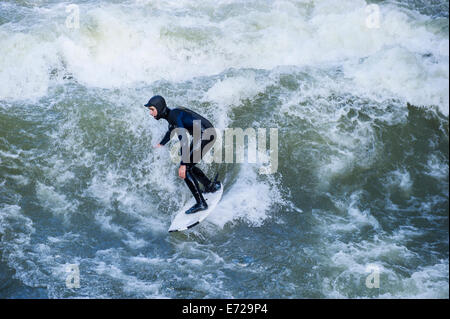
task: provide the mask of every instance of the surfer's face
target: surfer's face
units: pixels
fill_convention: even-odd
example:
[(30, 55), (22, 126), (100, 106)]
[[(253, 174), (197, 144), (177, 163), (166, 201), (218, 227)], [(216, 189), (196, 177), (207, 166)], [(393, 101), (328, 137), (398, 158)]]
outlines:
[(152, 106), (150, 108), (149, 106), (150, 113), (152, 116), (156, 118), (157, 114), (158, 113), (156, 108)]

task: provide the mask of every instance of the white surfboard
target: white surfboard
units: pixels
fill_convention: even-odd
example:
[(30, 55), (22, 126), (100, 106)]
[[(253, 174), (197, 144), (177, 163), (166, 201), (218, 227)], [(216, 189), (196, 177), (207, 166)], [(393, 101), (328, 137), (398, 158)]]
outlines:
[(203, 196), (206, 201), (208, 205), (208, 209), (192, 214), (186, 214), (185, 211), (192, 207), (196, 202), (194, 198), (192, 198), (178, 211), (169, 228), (169, 232), (181, 231), (186, 230), (198, 224), (204, 220), (214, 209), (217, 205), (221, 198), (223, 193), (223, 186), (222, 183), (220, 189), (213, 193), (203, 193)]

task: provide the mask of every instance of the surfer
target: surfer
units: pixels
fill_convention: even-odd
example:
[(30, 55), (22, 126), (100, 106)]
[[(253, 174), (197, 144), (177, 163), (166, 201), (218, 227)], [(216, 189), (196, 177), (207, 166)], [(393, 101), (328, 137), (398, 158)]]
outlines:
[[(151, 98), (145, 106), (150, 109), (150, 113), (156, 120), (165, 119), (169, 124), (168, 130), (160, 142), (154, 147), (160, 147), (165, 145), (170, 139), (172, 133), (175, 129), (182, 144), (182, 154), (187, 145), (183, 145), (187, 140), (187, 136), (183, 137), (179, 132), (187, 132), (195, 138), (190, 144), (189, 151), (189, 155), (183, 154), (180, 164), (178, 172), (179, 177), (183, 179), (197, 202), (191, 208), (186, 211), (186, 214), (192, 214), (207, 209), (208, 207), (201, 190), (199, 186), (199, 182), (203, 185), (205, 193), (213, 193), (220, 189), (221, 185), (220, 181), (217, 181), (217, 174), (213, 182), (206, 176), (201, 169), (195, 166), (213, 145), (216, 140), (216, 133), (212, 124), (206, 119), (193, 111), (183, 107), (169, 109), (166, 105), (165, 99), (161, 96), (157, 95)], [(202, 135), (196, 140), (194, 130), (196, 124)], [(203, 134), (209, 128), (208, 132), (213, 133), (209, 137)]]

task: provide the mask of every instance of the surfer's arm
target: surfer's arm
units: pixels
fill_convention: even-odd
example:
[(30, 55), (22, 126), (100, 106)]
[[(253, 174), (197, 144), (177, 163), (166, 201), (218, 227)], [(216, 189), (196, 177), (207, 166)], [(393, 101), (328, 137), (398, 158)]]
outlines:
[(171, 135), (172, 129), (173, 131), (173, 126), (171, 125), (169, 125), (169, 129), (168, 130), (164, 136), (159, 144), (162, 146), (163, 146), (169, 142)]
[(183, 157), (185, 157), (189, 160), (190, 152), (188, 134), (189, 134), (187, 129), (183, 120), (185, 114), (181, 113), (180, 114), (177, 118), (177, 124), (176, 122), (178, 139), (180, 140), (180, 146), (181, 146), (180, 150), (181, 154), (180, 169), (187, 164), (183, 162)]

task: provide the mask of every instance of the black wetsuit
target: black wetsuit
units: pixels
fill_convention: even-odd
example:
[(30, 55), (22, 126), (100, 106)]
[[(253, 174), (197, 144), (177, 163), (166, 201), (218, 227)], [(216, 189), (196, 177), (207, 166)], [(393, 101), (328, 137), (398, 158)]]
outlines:
[[(167, 120), (169, 124), (168, 130), (159, 144), (164, 145), (169, 141), (174, 130), (181, 142), (181, 151), (182, 159), (180, 165), (186, 165), (186, 175), (185, 182), (198, 203), (185, 213), (194, 213), (200, 210), (206, 209), (208, 206), (202, 195), (198, 181), (204, 186), (204, 192), (214, 192), (220, 188), (220, 182), (215, 181), (213, 182), (204, 174), (202, 170), (195, 166), (214, 144), (217, 134), (211, 122), (195, 112), (186, 108), (181, 107), (173, 109), (168, 108), (163, 97), (157, 95), (151, 98), (145, 106), (148, 107), (153, 106), (158, 110), (156, 120), (163, 118)], [(189, 148), (189, 156), (183, 153), (183, 149), (186, 149), (187, 136), (182, 136), (186, 131), (194, 137)], [(195, 130), (199, 130), (200, 136), (195, 136)]]
[[(206, 119), (197, 113), (186, 108), (181, 107), (170, 110), (169, 109), (165, 118), (169, 124), (169, 128), (160, 143), (161, 145), (165, 145), (170, 139), (172, 132), (176, 129), (185, 129), (192, 136), (194, 136), (194, 125), (198, 125), (197, 129), (199, 130), (200, 136), (197, 137), (197, 140), (193, 140), (190, 144), (189, 149), (189, 156), (182, 154), (182, 159), (180, 165), (193, 166), (199, 162), (203, 155), (207, 153), (214, 143), (216, 139), (216, 133), (212, 124)], [(182, 141), (181, 150), (187, 146), (183, 143), (187, 142), (187, 136), (182, 136), (182, 130), (176, 132), (180, 141)]]

